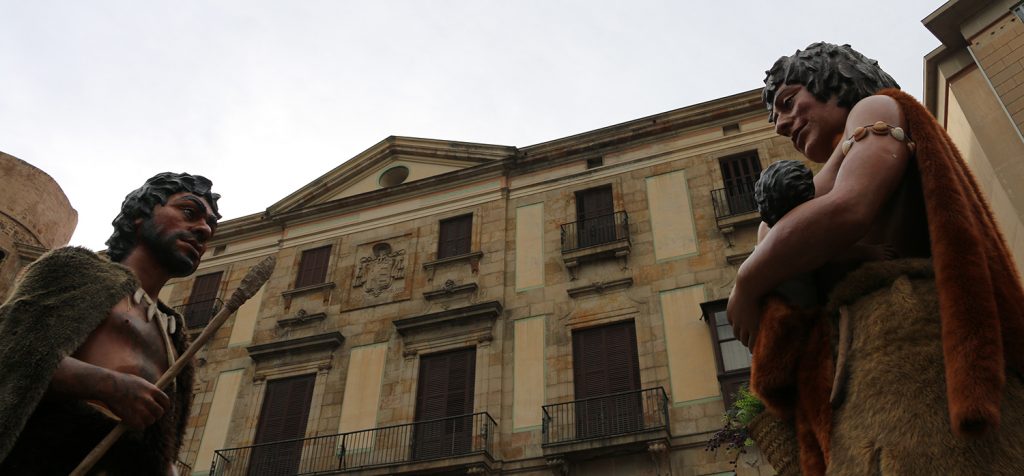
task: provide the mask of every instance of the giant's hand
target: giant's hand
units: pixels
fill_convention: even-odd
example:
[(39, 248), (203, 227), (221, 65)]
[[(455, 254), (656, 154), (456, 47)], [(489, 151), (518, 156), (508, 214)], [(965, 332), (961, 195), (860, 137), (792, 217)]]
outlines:
[(138, 376), (120, 372), (110, 371), (110, 384), (104, 393), (102, 400), (109, 408), (117, 416), (132, 429), (141, 430), (155, 423), (170, 408), (171, 402), (169, 397), (152, 383)]
[(759, 329), (761, 315), (760, 311), (759, 298), (746, 293), (737, 282), (730, 295), (727, 307), (727, 317), (732, 326), (735, 337), (748, 348), (753, 348)]
[(68, 356), (60, 362), (51, 379), (48, 393), (48, 397), (69, 400), (98, 401), (133, 429), (143, 429), (156, 421), (170, 408), (171, 402), (168, 396), (152, 383), (139, 376), (105, 368)]

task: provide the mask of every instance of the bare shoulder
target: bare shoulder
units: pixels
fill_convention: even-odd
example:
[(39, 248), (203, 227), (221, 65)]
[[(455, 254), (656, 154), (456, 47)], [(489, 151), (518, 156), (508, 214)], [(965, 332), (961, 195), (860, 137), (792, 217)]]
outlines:
[(881, 121), (893, 126), (905, 127), (905, 122), (902, 113), (896, 100), (889, 96), (883, 95), (873, 95), (861, 100), (851, 109), (846, 121), (847, 137), (849, 132), (858, 127), (871, 125), (879, 121)]

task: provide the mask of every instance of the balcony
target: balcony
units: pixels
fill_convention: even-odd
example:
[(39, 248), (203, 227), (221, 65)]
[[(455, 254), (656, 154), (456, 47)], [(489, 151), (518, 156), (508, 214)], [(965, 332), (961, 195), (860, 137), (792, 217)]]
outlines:
[(545, 455), (578, 454), (615, 451), (634, 451), (646, 449), (651, 442), (668, 439), (669, 433), (668, 398), (662, 386), (641, 390), (637, 390), (543, 406), (543, 444)]
[(174, 307), (174, 310), (183, 316), (188, 329), (192, 329), (204, 327), (210, 320), (223, 307), (223, 302), (218, 298), (194, 302)]
[(576, 279), (576, 269), (581, 261), (585, 261), (606, 258), (625, 258), (629, 254), (631, 246), (630, 239), (628, 214), (624, 211), (614, 213), (582, 220), (561, 225), (561, 246), (563, 259), (573, 278)]
[(728, 187), (712, 190), (711, 194), (716, 220), (720, 229), (728, 228), (740, 225), (760, 222), (760, 217), (754, 195), (754, 187), (755, 181), (749, 180), (734, 184)]
[(496, 423), (486, 412), (325, 436), (284, 441), (216, 451), (210, 474), (215, 476), (252, 475), (268, 476), (337, 474), (358, 470), (367, 475), (376, 471), (382, 474), (415, 474), (461, 468), (485, 467), (489, 471), (494, 462), (493, 453)]

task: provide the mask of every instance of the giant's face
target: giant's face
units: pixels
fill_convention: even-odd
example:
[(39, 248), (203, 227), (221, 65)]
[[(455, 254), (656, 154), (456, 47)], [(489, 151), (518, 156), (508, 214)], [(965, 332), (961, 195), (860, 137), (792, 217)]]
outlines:
[(151, 216), (139, 225), (137, 246), (145, 246), (151, 251), (158, 262), (171, 276), (178, 277), (189, 275), (195, 271), (206, 248), (206, 242), (211, 238), (216, 226), (216, 218), (209, 204), (203, 197), (187, 192), (182, 192), (169, 196), (166, 205), (156, 205)]
[(838, 99), (834, 96), (827, 102), (820, 101), (801, 84), (785, 84), (776, 93), (773, 107), (776, 114), (776, 133), (790, 138), (795, 148), (811, 161), (821, 163), (826, 162), (842, 138), (849, 109), (838, 106)]

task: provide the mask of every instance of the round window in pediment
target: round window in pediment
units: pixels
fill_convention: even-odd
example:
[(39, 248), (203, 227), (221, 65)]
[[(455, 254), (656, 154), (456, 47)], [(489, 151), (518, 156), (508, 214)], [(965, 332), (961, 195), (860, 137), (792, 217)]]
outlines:
[(404, 166), (396, 166), (386, 170), (380, 175), (379, 184), (382, 187), (390, 187), (398, 185), (404, 182), (409, 177), (409, 169)]

